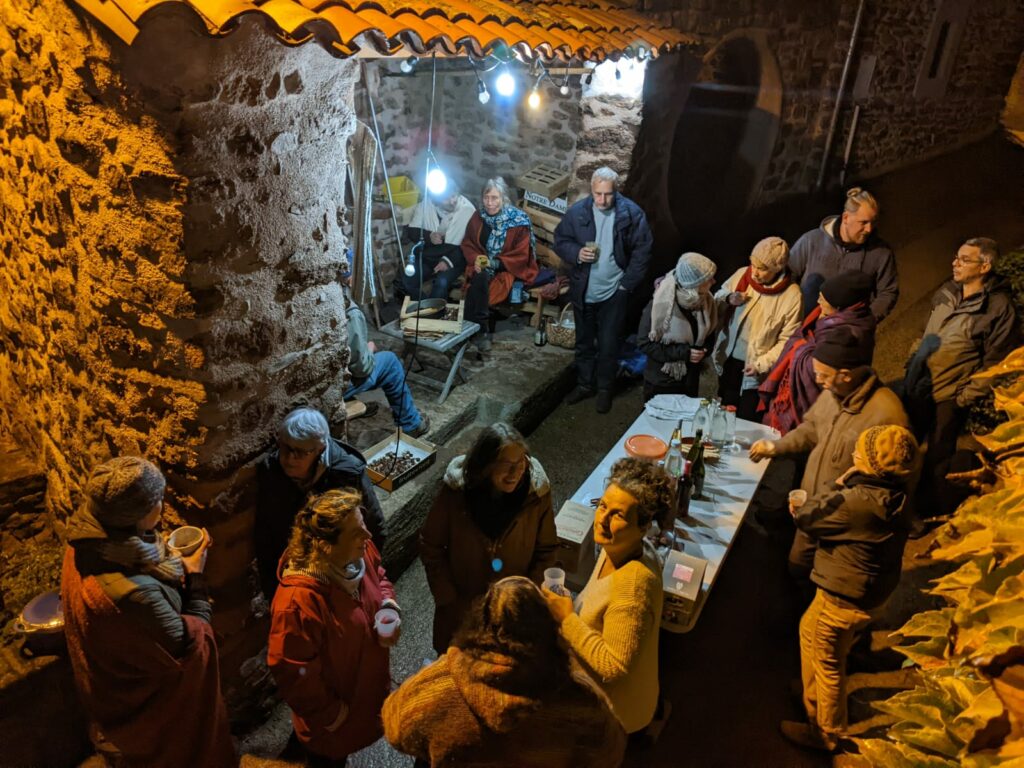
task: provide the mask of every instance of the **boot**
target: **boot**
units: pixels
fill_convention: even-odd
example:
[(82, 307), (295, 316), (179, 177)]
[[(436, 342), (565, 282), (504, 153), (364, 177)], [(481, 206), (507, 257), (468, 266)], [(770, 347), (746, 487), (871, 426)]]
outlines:
[(596, 395), (595, 390), (586, 387), (578, 386), (566, 396), (564, 403), (568, 405), (573, 405)]

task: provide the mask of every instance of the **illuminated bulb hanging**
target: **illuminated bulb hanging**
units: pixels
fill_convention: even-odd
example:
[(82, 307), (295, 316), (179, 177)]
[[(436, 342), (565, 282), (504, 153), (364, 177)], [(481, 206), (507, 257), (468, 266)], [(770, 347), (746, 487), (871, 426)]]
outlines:
[(538, 91), (535, 86), (531, 91), (528, 97), (527, 101), (528, 105), (531, 109), (535, 109), (539, 108), (541, 100)]
[(411, 56), (407, 59), (402, 61), (400, 65), (400, 70), (405, 73), (411, 73), (415, 67), (419, 57)]
[(483, 81), (478, 81), (478, 99), (481, 104), (487, 104), (490, 99), (490, 95)]
[(412, 278), (415, 274), (415, 267), (414, 262), (410, 261), (405, 264), (404, 271), (405, 275)]
[(445, 173), (439, 168), (432, 168), (427, 175), (426, 184), (430, 193), (434, 195), (440, 195), (444, 193), (447, 187), (447, 179)]
[(497, 78), (495, 84), (496, 89), (499, 94), (504, 97), (509, 97), (514, 94), (516, 85), (514, 77), (505, 69)]
[(568, 96), (570, 92), (570, 88), (569, 87), (568, 82), (565, 82), (560, 86), (559, 91), (562, 96)]

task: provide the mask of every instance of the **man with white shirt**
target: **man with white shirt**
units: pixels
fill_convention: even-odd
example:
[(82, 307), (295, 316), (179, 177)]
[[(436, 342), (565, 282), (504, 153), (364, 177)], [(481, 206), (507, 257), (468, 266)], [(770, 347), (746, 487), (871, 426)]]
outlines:
[(618, 174), (609, 167), (601, 167), (594, 172), (591, 181), (591, 194), (570, 207), (555, 230), (555, 249), (561, 259), (570, 266), (570, 297), (575, 311), (577, 386), (567, 397), (565, 403), (572, 404), (597, 394), (596, 412), (605, 413), (610, 409), (619, 348), (624, 340), (624, 324), (629, 294), (644, 281), (651, 253), (652, 237), (644, 212), (632, 201), (617, 192)]
[(424, 200), (413, 208), (412, 218), (405, 228), (405, 238), (414, 244), (416, 272), (413, 276), (403, 275), (403, 282), (408, 295), (415, 300), (421, 299), (421, 287), (432, 282), (429, 298), (447, 298), (451, 282), (464, 273), (466, 265), (460, 246), (464, 237), (466, 227), (475, 210), (474, 205), (465, 197), (460, 194), (456, 182), (450, 179), (445, 192), (440, 195), (429, 194)]

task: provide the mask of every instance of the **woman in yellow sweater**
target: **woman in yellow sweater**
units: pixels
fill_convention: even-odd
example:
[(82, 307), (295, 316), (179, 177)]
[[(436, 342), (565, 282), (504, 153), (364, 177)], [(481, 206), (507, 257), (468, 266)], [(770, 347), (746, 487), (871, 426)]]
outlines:
[(672, 496), (670, 479), (663, 469), (651, 463), (627, 457), (614, 463), (607, 487), (596, 510), (593, 536), (602, 549), (590, 579), (573, 604), (570, 598), (543, 590), (549, 607), (571, 649), (608, 696), (614, 712), (629, 734), (644, 730), (654, 718), (658, 703), (658, 637), (663, 600), (661, 567), (652, 545), (644, 538), (652, 521), (665, 519), (671, 510)]

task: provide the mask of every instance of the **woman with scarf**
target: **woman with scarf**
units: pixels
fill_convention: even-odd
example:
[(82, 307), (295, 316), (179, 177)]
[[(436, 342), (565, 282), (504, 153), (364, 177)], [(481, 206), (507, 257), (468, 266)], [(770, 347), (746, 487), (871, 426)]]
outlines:
[(757, 243), (751, 253), (749, 266), (740, 268), (723, 285), (716, 294), (723, 333), (719, 335), (713, 354), (713, 361), (719, 376), (719, 393), (723, 404), (737, 406), (737, 417), (755, 421), (758, 402), (758, 386), (775, 363), (787, 341), (799, 327), (801, 314), (801, 296), (799, 287), (792, 282), (787, 267), (789, 249), (785, 241), (777, 237), (768, 237)]
[(501, 177), (486, 180), (482, 192), (482, 207), (470, 218), (461, 247), (467, 263), (466, 278), (465, 318), (479, 324), (481, 329), (474, 339), (479, 350), (486, 351), (490, 349), (489, 319), (491, 306), (501, 303), (508, 297), (516, 279), (528, 286), (534, 282), (539, 272), (535, 254), (535, 242), (530, 219), (524, 211), (512, 205), (509, 188)]
[(381, 564), (381, 557), (364, 522), (363, 496), (354, 488), (327, 491), (310, 499), (296, 517), (289, 543), (280, 566), (279, 585), (273, 600), (267, 662), (281, 696), (291, 709), (295, 734), (307, 752), (306, 765), (314, 767), (345, 766), (348, 755), (370, 745), (382, 735), (380, 710), (390, 689), (389, 648), (399, 640), (400, 626), (389, 636), (377, 636), (374, 617), (383, 606), (398, 610), (393, 588)]
[(420, 533), (420, 555), (435, 602), (433, 642), (436, 652), (445, 653), (473, 600), (486, 592), (491, 583), (509, 575), (525, 576), (540, 585), (545, 568), (553, 566), (558, 545), (549, 482), (540, 462), (530, 456), (524, 439), (513, 427), (499, 422), (484, 429), (466, 455), (455, 457), (447, 467), (443, 484)]
[(654, 295), (643, 311), (637, 338), (637, 346), (648, 357), (644, 375), (644, 403), (659, 394), (697, 395), (702, 365), (717, 332), (717, 306), (710, 292), (716, 270), (715, 263), (701, 254), (689, 252), (680, 257), (674, 270), (666, 275), (656, 286)]
[(821, 284), (818, 304), (804, 320), (800, 328), (787, 342), (779, 358), (759, 388), (761, 404), (757, 410), (764, 413), (763, 422), (785, 434), (800, 424), (804, 414), (816, 400), (821, 391), (814, 374), (812, 356), (815, 345), (836, 327), (849, 326), (856, 335), (869, 341), (873, 348), (876, 322), (868, 304), (875, 286), (871, 276), (859, 271), (848, 271), (827, 279)]
[(185, 766), (238, 766), (220, 690), (218, 655), (210, 620), (212, 611), (203, 576), (210, 540), (207, 532), (198, 550), (185, 558), (172, 554), (155, 528), (160, 522), (166, 480), (153, 464), (139, 457), (119, 457), (96, 466), (86, 484), (84, 502), (69, 521), (61, 587), (66, 639), (77, 689), (104, 753), (118, 753), (118, 764), (151, 768), (174, 768)]

